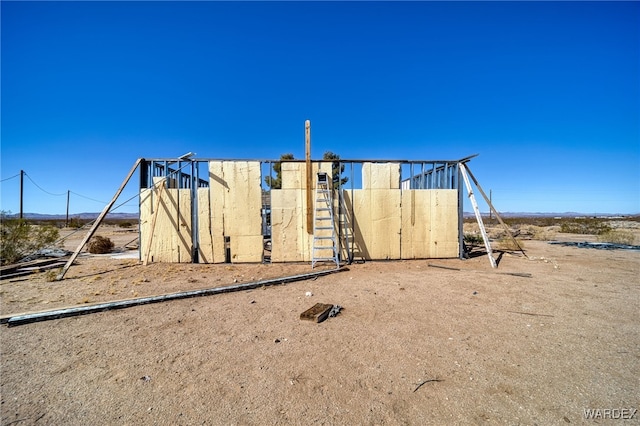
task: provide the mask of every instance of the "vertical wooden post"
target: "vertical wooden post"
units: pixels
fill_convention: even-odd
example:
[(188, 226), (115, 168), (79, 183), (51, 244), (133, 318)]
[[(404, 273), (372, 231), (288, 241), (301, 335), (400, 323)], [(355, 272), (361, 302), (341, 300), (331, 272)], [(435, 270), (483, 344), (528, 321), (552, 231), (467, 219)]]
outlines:
[(312, 235), (313, 231), (313, 210), (312, 192), (313, 180), (311, 160), (311, 137), (310, 120), (305, 120), (305, 149), (306, 171), (306, 195), (307, 209), (306, 213), (307, 233)]

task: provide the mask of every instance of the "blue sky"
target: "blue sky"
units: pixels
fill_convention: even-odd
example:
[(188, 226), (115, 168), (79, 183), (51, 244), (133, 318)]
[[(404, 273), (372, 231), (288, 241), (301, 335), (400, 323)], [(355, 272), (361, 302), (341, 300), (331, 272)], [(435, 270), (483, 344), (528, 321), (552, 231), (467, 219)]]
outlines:
[[(312, 156), (318, 160), (327, 149), (349, 159), (456, 159), (479, 153), (469, 165), (487, 193), (490, 188), (498, 211), (640, 213), (640, 3), (634, 2), (32, 2), (1, 2), (1, 210), (17, 212), (19, 179), (12, 176), (26, 170), (24, 212), (65, 213), (67, 189), (71, 191), (70, 212), (99, 211), (113, 195), (137, 157), (175, 157), (192, 150), (201, 158), (242, 158), (275, 159), (287, 151), (304, 158), (304, 119), (312, 122)], [(128, 186), (122, 200), (136, 195), (135, 183)], [(138, 211), (135, 199), (118, 211)]]

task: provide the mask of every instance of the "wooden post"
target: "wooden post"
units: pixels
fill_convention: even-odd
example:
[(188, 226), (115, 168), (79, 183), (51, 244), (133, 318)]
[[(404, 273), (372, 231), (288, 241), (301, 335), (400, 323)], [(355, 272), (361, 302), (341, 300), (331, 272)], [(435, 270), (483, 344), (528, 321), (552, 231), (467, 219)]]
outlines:
[(310, 120), (305, 120), (305, 149), (306, 171), (306, 195), (307, 209), (306, 213), (307, 233), (312, 235), (313, 231), (313, 204), (312, 195), (313, 177), (311, 161), (311, 149)]
[(60, 274), (56, 277), (56, 281), (61, 281), (68, 270), (79, 254), (79, 253), (93, 235), (109, 211), (124, 189), (126, 185), (140, 164), (144, 160), (140, 157), (136, 162), (110, 202), (105, 207), (75, 251), (63, 268)]

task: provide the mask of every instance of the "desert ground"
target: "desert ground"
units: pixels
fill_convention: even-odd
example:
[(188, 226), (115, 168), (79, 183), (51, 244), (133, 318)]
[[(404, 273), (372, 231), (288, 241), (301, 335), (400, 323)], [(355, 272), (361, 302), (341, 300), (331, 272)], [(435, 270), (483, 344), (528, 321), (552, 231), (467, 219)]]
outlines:
[[(250, 290), (146, 305), (11, 327), (1, 326), (0, 412), (2, 425), (123, 425), (404, 424), (483, 424), (536, 425), (609, 423), (607, 418), (585, 419), (585, 410), (607, 410), (635, 425), (640, 419), (640, 368), (640, 251), (604, 250), (553, 245), (545, 241), (526, 240), (526, 256), (516, 252), (502, 252), (498, 269), (492, 269), (486, 255), (479, 249), (469, 260), (447, 259), (354, 263), (323, 277)], [(48, 281), (46, 272), (0, 282), (1, 316), (261, 280), (312, 272), (309, 264), (206, 265), (202, 264), (141, 264), (137, 259), (82, 255), (60, 283)], [(342, 306), (341, 313), (320, 323), (300, 320), (300, 314), (318, 302)], [(99, 231), (121, 246), (135, 237), (135, 230), (112, 228)], [(594, 236), (556, 233), (555, 239), (563, 241), (596, 241)], [(66, 241), (67, 248), (74, 249), (83, 233)]]

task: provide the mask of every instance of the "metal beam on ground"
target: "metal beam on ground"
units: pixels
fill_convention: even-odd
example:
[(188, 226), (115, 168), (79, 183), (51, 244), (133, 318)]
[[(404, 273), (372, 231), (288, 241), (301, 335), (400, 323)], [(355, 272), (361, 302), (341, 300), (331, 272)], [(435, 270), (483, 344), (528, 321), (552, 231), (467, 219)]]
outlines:
[(0, 318), (0, 324), (6, 324), (12, 326), (63, 318), (83, 315), (111, 310), (120, 309), (141, 305), (195, 297), (206, 296), (271, 286), (309, 279), (337, 272), (348, 271), (348, 268), (337, 268), (322, 271), (247, 283), (215, 288), (188, 291), (110, 302), (87, 306), (82, 306), (39, 312), (4, 317)]

